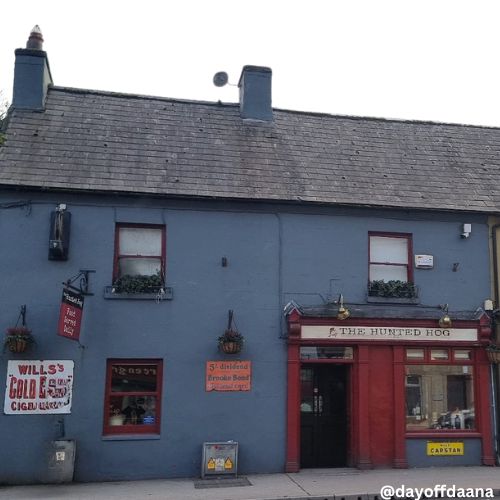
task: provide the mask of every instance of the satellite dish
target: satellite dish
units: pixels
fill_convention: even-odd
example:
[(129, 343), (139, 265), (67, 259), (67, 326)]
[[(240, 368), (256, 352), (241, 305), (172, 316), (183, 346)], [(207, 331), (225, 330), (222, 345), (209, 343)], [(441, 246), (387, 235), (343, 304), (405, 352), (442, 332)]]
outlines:
[(225, 72), (218, 72), (214, 75), (213, 80), (214, 86), (221, 87), (228, 83), (228, 74)]

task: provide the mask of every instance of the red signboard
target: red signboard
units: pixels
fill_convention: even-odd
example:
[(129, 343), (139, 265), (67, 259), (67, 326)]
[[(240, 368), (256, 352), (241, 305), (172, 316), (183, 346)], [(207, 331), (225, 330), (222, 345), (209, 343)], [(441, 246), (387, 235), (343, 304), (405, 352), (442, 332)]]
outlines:
[(82, 294), (64, 287), (63, 291), (58, 326), (58, 335), (66, 337), (77, 341), (79, 340), (82, 317), (83, 312), (84, 298)]

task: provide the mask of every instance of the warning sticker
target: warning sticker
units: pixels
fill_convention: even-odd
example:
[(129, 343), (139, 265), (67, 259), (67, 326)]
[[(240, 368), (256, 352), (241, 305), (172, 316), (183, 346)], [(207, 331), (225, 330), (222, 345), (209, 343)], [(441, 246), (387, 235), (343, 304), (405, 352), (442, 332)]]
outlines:
[(212, 442), (203, 444), (202, 478), (208, 475), (237, 475), (237, 465), (238, 443), (233, 441), (228, 441), (226, 442)]

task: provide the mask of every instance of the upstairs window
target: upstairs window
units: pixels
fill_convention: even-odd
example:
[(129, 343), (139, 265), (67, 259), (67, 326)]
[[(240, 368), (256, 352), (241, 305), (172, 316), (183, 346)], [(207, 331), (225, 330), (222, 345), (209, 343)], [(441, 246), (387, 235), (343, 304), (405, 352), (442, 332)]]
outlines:
[(114, 268), (113, 285), (117, 288), (116, 292), (140, 293), (155, 292), (159, 288), (163, 287), (165, 280), (165, 227), (156, 225), (118, 224), (116, 227)]
[(408, 282), (413, 282), (411, 262), (411, 235), (391, 233), (386, 234), (376, 233), (369, 233), (369, 282), (382, 281), (387, 282), (391, 281)]

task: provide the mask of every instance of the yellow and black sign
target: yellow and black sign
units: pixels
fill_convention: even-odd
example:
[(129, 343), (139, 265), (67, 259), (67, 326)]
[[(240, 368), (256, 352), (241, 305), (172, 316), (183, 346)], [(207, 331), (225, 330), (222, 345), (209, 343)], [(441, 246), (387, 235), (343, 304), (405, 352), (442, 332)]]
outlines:
[(457, 456), (464, 455), (464, 442), (435, 442), (427, 441), (427, 456)]

